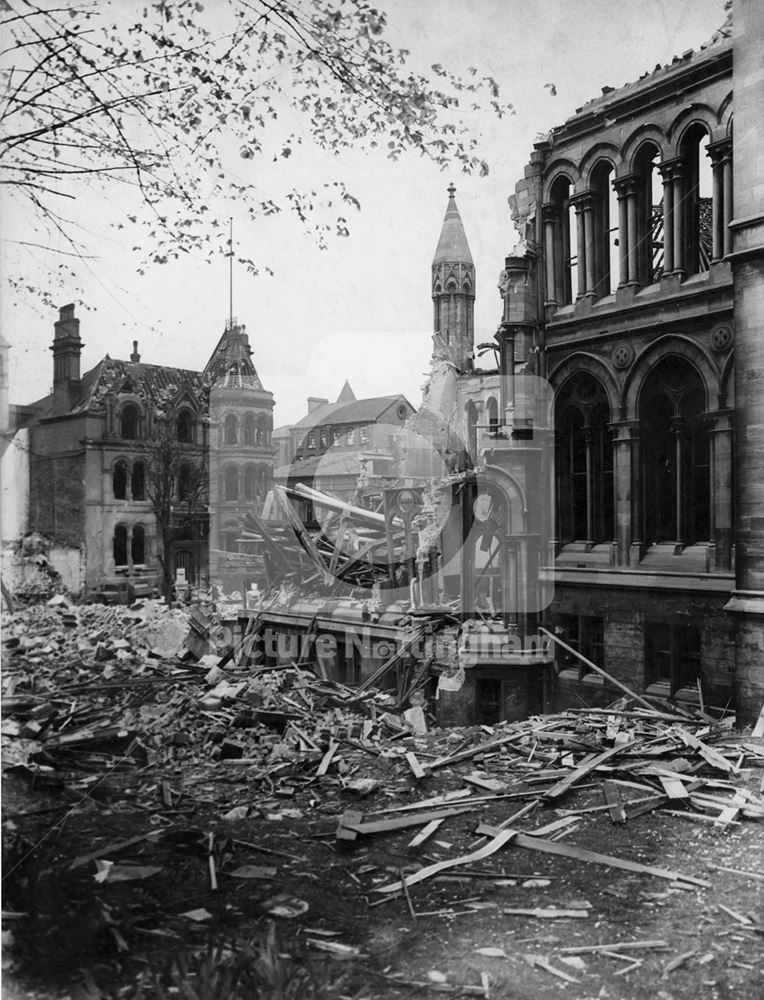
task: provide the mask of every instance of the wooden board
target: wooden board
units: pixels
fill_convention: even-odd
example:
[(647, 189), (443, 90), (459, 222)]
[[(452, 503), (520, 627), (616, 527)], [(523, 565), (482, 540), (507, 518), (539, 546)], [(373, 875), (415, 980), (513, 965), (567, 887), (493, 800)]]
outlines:
[(613, 823), (625, 823), (627, 818), (624, 805), (617, 787), (612, 781), (603, 781), (602, 790), (608, 809), (610, 818)]
[(556, 799), (564, 794), (575, 784), (602, 764), (616, 756), (636, 742), (632, 740), (609, 749), (598, 755), (586, 759), (570, 774), (542, 793), (542, 797), (546, 800)]
[[(454, 867), (467, 865), (485, 859), (500, 849), (516, 836), (516, 832), (509, 830), (500, 831), (485, 845), (476, 851), (461, 857), (442, 861), (421, 869), (416, 873), (405, 878), (406, 885), (410, 887), (436, 875), (443, 871)], [(374, 889), (375, 892), (386, 894), (401, 891), (403, 887), (403, 881), (398, 881)]]
[[(600, 864), (632, 872), (648, 874), (677, 882), (686, 882), (709, 889), (711, 884), (707, 881), (666, 869), (649, 866), (628, 860), (587, 850), (573, 845), (547, 840), (527, 834), (516, 832), (513, 842), (516, 846), (586, 862)], [(476, 833), (492, 837), (496, 828), (481, 824)]]

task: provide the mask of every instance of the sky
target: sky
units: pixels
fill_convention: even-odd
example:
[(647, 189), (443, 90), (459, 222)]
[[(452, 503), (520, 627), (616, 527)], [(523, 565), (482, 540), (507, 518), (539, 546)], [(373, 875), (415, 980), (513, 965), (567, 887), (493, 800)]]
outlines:
[[(429, 365), (432, 328), (430, 268), (447, 204), (446, 188), (452, 181), (476, 268), (475, 341), (491, 341), (502, 315), (497, 285), (504, 258), (517, 243), (507, 201), (528, 160), (536, 137), (564, 121), (605, 86), (619, 87), (707, 40), (724, 20), (723, 0), (640, 0), (639, 4), (597, 0), (377, 0), (387, 15), (389, 41), (410, 51), (416, 69), (438, 62), (462, 74), (472, 65), (493, 76), (516, 113), (499, 121), (482, 114), (467, 115), (491, 168), (487, 177), (466, 176), (456, 168), (443, 172), (415, 154), (392, 163), (382, 152), (344, 154), (338, 159), (319, 155), (283, 168), (294, 172), (294, 185), (341, 178), (361, 204), (361, 212), (348, 215), (351, 235), (321, 250), (288, 219), (280, 217), (251, 226), (234, 216), (235, 240), (245, 253), (266, 263), (275, 274), (255, 277), (233, 271), (233, 314), (246, 325), (261, 381), (275, 395), (275, 425), (293, 423), (306, 413), (308, 395), (336, 399), (346, 378), (358, 397), (403, 393), (417, 408)], [(229, 275), (225, 259), (212, 264), (186, 259), (137, 274), (138, 260), (113, 232), (99, 225), (100, 208), (95, 202), (83, 208), (96, 257), (79, 275), (86, 308), (78, 307), (83, 343), (83, 373), (105, 356), (127, 359), (137, 339), (143, 361), (202, 370), (222, 332), (229, 312)], [(54, 314), (32, 298), (23, 300), (4, 291), (0, 303), (1, 334), (10, 344), (10, 399), (16, 403), (28, 403), (50, 392)], [(0, 204), (3, 241), (0, 269), (6, 270), (28, 223), (8, 202)], [(113, 203), (104, 207), (103, 217), (127, 210)]]

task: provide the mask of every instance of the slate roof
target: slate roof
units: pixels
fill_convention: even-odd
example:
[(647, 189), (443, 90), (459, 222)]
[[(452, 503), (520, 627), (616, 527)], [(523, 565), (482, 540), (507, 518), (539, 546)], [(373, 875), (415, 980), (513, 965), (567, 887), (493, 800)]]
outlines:
[(399, 404), (405, 404), (410, 412), (414, 412), (414, 408), (402, 394), (356, 400), (349, 403), (340, 402), (323, 404), (291, 426), (295, 430), (302, 428), (311, 429), (323, 426), (354, 425), (364, 423), (371, 423), (377, 420), (393, 406)]
[[(133, 393), (141, 399), (160, 407), (184, 389), (189, 390), (201, 404), (209, 388), (209, 381), (204, 374), (197, 371), (150, 364), (113, 359), (106, 355), (95, 367), (82, 376), (80, 396), (70, 409), (63, 413), (58, 411), (56, 416), (92, 413), (97, 414), (105, 411), (105, 398), (120, 391)], [(52, 415), (53, 395), (51, 394), (33, 404), (39, 419)]]
[(210, 359), (205, 368), (205, 373), (211, 381), (215, 388), (247, 388), (265, 391), (251, 358), (251, 350), (243, 327), (232, 324), (227, 326)]
[(449, 199), (440, 236), (433, 260), (433, 266), (442, 263), (451, 263), (460, 262), (472, 264), (473, 260), (462, 221), (455, 202), (455, 187), (451, 184), (448, 189)]

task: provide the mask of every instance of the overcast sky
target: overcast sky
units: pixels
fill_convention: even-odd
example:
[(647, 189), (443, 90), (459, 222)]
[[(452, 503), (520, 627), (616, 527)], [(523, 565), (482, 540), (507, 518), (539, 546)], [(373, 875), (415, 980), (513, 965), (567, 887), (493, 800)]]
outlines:
[[(432, 326), (430, 267), (447, 203), (446, 186), (452, 181), (477, 270), (476, 343), (492, 339), (502, 313), (496, 285), (504, 257), (517, 241), (506, 202), (529, 157), (535, 136), (561, 123), (604, 86), (618, 87), (708, 39), (724, 18), (722, 0), (642, 0), (638, 3), (592, 0), (381, 0), (376, 5), (388, 13), (390, 41), (411, 51), (416, 67), (439, 62), (460, 73), (473, 65), (495, 77), (517, 113), (500, 121), (474, 116), (491, 172), (485, 179), (440, 171), (414, 155), (392, 164), (382, 154), (311, 158), (307, 168), (295, 162), (294, 184), (342, 178), (361, 204), (361, 213), (349, 215), (351, 236), (321, 251), (287, 219), (271, 219), (254, 227), (235, 222), (236, 237), (245, 252), (273, 268), (275, 277), (234, 274), (234, 315), (247, 326), (260, 379), (276, 398), (276, 425), (293, 422), (305, 414), (307, 395), (336, 399), (347, 377), (358, 397), (402, 392), (418, 407), (430, 355)], [(80, 273), (88, 311), (80, 309), (84, 372), (106, 355), (127, 359), (136, 338), (144, 362), (202, 369), (221, 334), (228, 314), (228, 273), (224, 260), (211, 265), (187, 260), (159, 267), (140, 278), (135, 272), (137, 259), (108, 231), (94, 245), (100, 257)], [(11, 402), (29, 402), (49, 392), (52, 376), (51, 344), (55, 317), (36, 302), (22, 302), (3, 294), (1, 310), (3, 336), (11, 343)], [(4, 205), (4, 239), (23, 239), (25, 221)], [(4, 244), (4, 268), (15, 244)]]

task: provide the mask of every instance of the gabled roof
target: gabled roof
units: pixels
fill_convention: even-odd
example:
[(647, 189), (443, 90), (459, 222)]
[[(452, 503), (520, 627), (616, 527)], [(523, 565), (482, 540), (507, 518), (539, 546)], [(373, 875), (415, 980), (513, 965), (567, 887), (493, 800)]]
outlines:
[(357, 399), (350, 385), (348, 380), (346, 380), (336, 402), (339, 403), (347, 403), (355, 401)]
[[(82, 377), (80, 395), (71, 408), (64, 412), (57, 412), (55, 416), (61, 416), (105, 412), (105, 398), (126, 389), (144, 401), (160, 407), (174, 401), (175, 397), (184, 390), (193, 394), (201, 405), (209, 388), (209, 382), (203, 373), (191, 370), (113, 359), (106, 355), (97, 365)], [(39, 419), (52, 415), (53, 398), (52, 393), (34, 404)]]
[(209, 361), (205, 368), (205, 373), (215, 388), (248, 388), (265, 391), (251, 359), (251, 351), (245, 329), (232, 321), (228, 324)]
[(295, 429), (316, 428), (329, 425), (334, 426), (346, 424), (353, 425), (378, 421), (391, 407), (405, 404), (410, 412), (415, 412), (414, 408), (402, 394), (356, 400), (348, 403), (337, 402), (320, 406), (291, 426)]
[(449, 199), (440, 236), (433, 260), (433, 266), (443, 263), (454, 263), (459, 262), (473, 264), (473, 261), (466, 235), (455, 201), (455, 188), (453, 184), (448, 187)]

